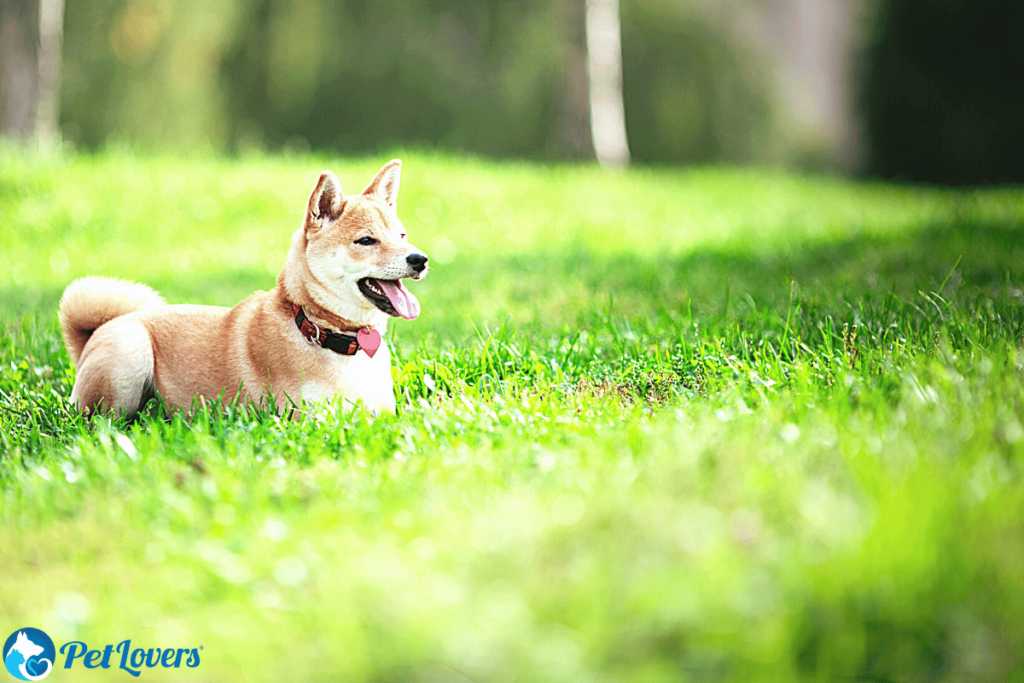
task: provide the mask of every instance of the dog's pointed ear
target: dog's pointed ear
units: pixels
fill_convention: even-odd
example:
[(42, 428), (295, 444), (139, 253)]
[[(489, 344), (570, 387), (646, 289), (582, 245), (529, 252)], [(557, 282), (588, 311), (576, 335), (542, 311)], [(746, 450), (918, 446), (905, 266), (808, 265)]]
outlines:
[(375, 197), (393, 208), (396, 207), (399, 188), (402, 162), (398, 159), (393, 159), (384, 165), (370, 184), (364, 189), (362, 194)]
[(306, 214), (306, 230), (323, 228), (327, 223), (336, 219), (341, 215), (345, 200), (340, 184), (336, 176), (330, 170), (326, 170), (321, 173), (318, 181), (309, 198)]

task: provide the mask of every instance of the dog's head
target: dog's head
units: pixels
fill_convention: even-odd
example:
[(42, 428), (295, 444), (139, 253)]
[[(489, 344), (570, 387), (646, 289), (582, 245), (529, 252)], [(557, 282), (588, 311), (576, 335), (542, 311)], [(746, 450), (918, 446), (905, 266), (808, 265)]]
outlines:
[(428, 273), (428, 256), (408, 242), (406, 231), (395, 211), (400, 181), (401, 161), (395, 159), (384, 165), (370, 184), (358, 195), (344, 195), (337, 177), (330, 171), (323, 171), (309, 198), (304, 220), (305, 258), (309, 272), (334, 296), (343, 309), (334, 312), (352, 320), (367, 320), (377, 311), (411, 320), (419, 315), (420, 303), (401, 281), (406, 278), (421, 280)]

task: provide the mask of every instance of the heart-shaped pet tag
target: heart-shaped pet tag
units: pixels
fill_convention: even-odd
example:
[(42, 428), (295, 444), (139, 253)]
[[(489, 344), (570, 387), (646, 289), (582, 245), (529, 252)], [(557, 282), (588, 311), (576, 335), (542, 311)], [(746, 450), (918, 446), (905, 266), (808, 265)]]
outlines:
[(366, 352), (368, 356), (372, 358), (376, 353), (382, 342), (380, 334), (376, 329), (364, 328), (357, 331), (357, 341), (360, 348)]

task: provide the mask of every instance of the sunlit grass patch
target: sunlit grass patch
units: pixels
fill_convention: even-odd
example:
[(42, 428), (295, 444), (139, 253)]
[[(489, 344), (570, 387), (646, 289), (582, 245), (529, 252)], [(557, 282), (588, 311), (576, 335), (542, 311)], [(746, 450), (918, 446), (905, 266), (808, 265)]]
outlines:
[[(379, 160), (256, 159), (243, 162), (99, 157), (44, 163), (15, 158), (0, 173), (0, 449), (0, 602), (13, 623), (40, 626), (60, 643), (77, 638), (95, 646), (130, 638), (144, 647), (203, 646), (202, 680), (833, 680), (1010, 680), (1021, 675), (1018, 653), (1024, 645), (1024, 494), (1021, 485), (1024, 428), (1024, 201), (1017, 190), (950, 192), (733, 170), (602, 172), (413, 155), (406, 160), (399, 210), (414, 244), (443, 254), (427, 279), (413, 285), (424, 306), (420, 320), (391, 326), (399, 415), (375, 418), (339, 404), (309, 408), (297, 419), (245, 406), (171, 416), (152, 403), (137, 421), (80, 419), (66, 402), (74, 376), (56, 327), (55, 301), (70, 278), (93, 272), (145, 280), (174, 300), (231, 305), (254, 289), (270, 287), (314, 173), (332, 167), (343, 181), (371, 173)], [(142, 675), (167, 681), (174, 675), (157, 667)], [(77, 668), (60, 675), (96, 677)]]

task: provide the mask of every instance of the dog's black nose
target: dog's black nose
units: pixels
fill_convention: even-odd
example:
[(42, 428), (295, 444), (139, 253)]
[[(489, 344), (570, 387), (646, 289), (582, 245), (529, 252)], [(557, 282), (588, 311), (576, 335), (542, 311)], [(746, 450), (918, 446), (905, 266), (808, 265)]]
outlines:
[(412, 268), (418, 272), (422, 272), (426, 267), (428, 257), (423, 254), (415, 253), (407, 256), (407, 262)]

